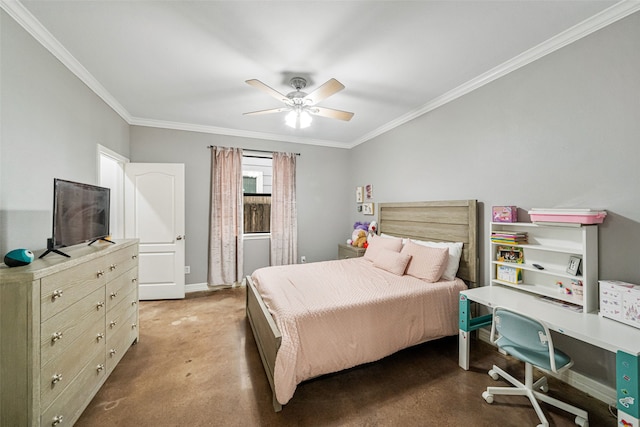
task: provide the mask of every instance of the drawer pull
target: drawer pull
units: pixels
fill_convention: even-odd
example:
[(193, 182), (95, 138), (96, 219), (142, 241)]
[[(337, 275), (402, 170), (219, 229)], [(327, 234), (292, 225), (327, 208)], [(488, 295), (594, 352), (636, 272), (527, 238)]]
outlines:
[(109, 352), (111, 356), (114, 356), (117, 352), (117, 350), (115, 349), (110, 349), (110, 351)]
[(136, 329), (137, 327), (137, 323), (134, 323), (131, 325), (132, 329)]
[(62, 374), (54, 374), (52, 378), (52, 384), (55, 384), (61, 381), (62, 381)]
[(117, 322), (118, 321), (112, 320), (110, 323), (110, 327), (112, 328), (116, 326)]
[(52, 421), (52, 426), (56, 426), (62, 423), (63, 417), (63, 415), (58, 415), (54, 417)]
[(136, 254), (132, 255), (132, 259), (134, 259), (134, 260), (138, 258), (138, 256), (139, 255)]
[(112, 271), (116, 269), (117, 268), (117, 264), (111, 264), (110, 266), (110, 270)]
[(95, 274), (97, 274), (97, 278), (99, 278), (103, 276), (104, 275), (104, 271), (100, 270)]
[(63, 290), (59, 289), (56, 290), (55, 289), (52, 295), (52, 300), (54, 301), (59, 298), (62, 297), (63, 293)]
[(96, 338), (98, 342), (104, 338), (105, 334), (103, 333), (98, 333), (96, 337)]
[(137, 301), (135, 300), (133, 301), (132, 301), (131, 305), (133, 306), (137, 305)]
[(131, 282), (135, 284), (137, 282), (137, 278), (133, 278), (132, 280), (131, 278)]
[(105, 302), (100, 301), (100, 302), (97, 303), (97, 309), (99, 309), (105, 306)]
[(98, 364), (96, 368), (98, 373), (99, 372), (100, 372), (104, 370), (105, 369), (105, 365), (103, 364)]
[(63, 335), (63, 332), (55, 332), (54, 334), (53, 332), (51, 339), (52, 343), (54, 343), (59, 340), (62, 339)]
[(110, 296), (112, 299), (117, 297), (118, 293), (119, 292), (112, 292), (110, 295)]

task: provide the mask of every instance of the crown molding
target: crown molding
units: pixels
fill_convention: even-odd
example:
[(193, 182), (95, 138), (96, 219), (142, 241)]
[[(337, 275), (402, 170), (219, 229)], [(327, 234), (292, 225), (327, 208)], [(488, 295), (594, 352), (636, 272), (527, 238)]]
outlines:
[(130, 115), (127, 111), (82, 65), (24, 6), (19, 0), (0, 0), (0, 6), (7, 13), (53, 55), (118, 114), (126, 121), (129, 122)]
[(257, 139), (296, 143), (300, 144), (321, 146), (344, 149), (348, 148), (347, 144), (334, 141), (322, 140), (284, 135), (233, 129), (210, 126), (150, 119), (132, 117), (128, 124), (132, 125), (175, 130), (178, 130), (241, 137)]
[(622, 0), (614, 5), (532, 48), (444, 94), (434, 99), (420, 108), (397, 118), (354, 141), (348, 148), (352, 148), (378, 136), (446, 104), (522, 67), (562, 48), (640, 10), (640, 0)]
[(440, 107), (522, 67), (640, 10), (640, 0), (623, 0), (540, 44), (423, 105), (423, 106), (399, 117), (347, 144), (335, 141), (321, 140), (283, 135), (238, 130), (208, 126), (132, 117), (129, 113), (75, 58), (18, 0), (0, 0), (0, 7), (60, 61), (130, 125), (135, 125), (252, 138), (349, 149), (359, 145)]

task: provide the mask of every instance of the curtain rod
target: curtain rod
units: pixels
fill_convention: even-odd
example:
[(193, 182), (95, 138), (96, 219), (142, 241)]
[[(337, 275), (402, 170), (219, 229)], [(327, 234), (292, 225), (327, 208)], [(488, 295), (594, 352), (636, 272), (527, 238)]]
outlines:
[[(244, 149), (243, 147), (243, 150), (253, 152), (266, 153), (271, 154), (275, 151), (262, 150), (256, 149)], [(215, 147), (211, 145), (210, 145), (206, 147), (210, 149), (213, 148)], [(302, 154), (298, 153), (292, 153), (296, 155), (296, 156), (300, 156)]]

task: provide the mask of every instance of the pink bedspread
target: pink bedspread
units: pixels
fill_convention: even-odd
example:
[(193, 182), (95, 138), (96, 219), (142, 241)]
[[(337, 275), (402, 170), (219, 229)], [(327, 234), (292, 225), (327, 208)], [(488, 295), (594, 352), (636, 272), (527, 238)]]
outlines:
[(467, 287), (461, 279), (449, 282), (427, 283), (409, 276), (398, 276), (374, 267), (371, 262), (362, 258), (285, 266), (268, 267), (256, 270), (251, 277), (282, 334), (281, 346), (277, 354), (274, 371), (275, 393), (279, 403), (286, 404), (292, 397), (298, 384), (307, 379), (378, 360), (404, 348), (430, 340), (458, 333), (458, 293)]

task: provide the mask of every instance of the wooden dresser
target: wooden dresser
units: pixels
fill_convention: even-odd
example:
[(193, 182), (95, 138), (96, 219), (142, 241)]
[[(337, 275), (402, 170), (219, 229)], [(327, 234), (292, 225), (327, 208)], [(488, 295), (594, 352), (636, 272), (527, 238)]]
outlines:
[(70, 426), (76, 421), (130, 346), (138, 340), (138, 240), (119, 240), (116, 244), (97, 242), (92, 245), (80, 245), (64, 249), (71, 259), (53, 253), (27, 266), (10, 268), (0, 266), (0, 426)]

